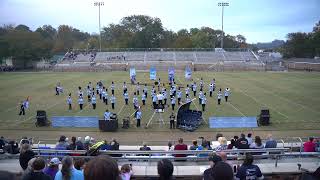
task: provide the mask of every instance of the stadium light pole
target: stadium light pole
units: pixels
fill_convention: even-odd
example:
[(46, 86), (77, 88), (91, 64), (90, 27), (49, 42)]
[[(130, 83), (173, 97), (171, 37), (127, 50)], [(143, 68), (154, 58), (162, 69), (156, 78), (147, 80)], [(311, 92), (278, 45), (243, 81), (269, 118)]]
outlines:
[(229, 6), (229, 2), (219, 2), (218, 5), (219, 6), (223, 7), (222, 8), (222, 25), (221, 40), (221, 47), (223, 50), (223, 43), (224, 35), (223, 24), (224, 20), (223, 22), (224, 14), (224, 8), (225, 6)]
[(99, 39), (100, 53), (101, 51), (101, 30), (100, 15), (100, 7), (103, 6), (104, 6), (104, 2), (94, 2), (94, 6), (98, 6), (99, 10)]

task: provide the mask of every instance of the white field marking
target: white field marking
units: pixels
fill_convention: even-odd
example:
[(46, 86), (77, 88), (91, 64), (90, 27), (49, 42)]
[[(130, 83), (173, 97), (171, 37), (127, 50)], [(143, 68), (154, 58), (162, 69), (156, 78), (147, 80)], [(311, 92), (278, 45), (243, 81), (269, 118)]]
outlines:
[[(317, 111), (306, 106), (299, 103), (293, 101), (289, 99), (282, 96), (276, 94), (272, 91), (267, 91), (264, 89), (259, 87), (257, 88), (262, 89), (263, 92), (269, 94), (271, 94), (273, 96), (278, 97), (288, 102), (289, 103), (294, 104), (301, 107), (302, 108), (309, 110), (315, 113), (320, 113), (320, 111)], [(250, 81), (254, 81), (256, 80), (246, 79)]]
[[(92, 102), (88, 102), (86, 106), (84, 106), (82, 110), (80, 110), (74, 114), (79, 114), (93, 104), (90, 103)], [(78, 106), (79, 108), (79, 104), (77, 104)]]
[(246, 117), (242, 112), (231, 103), (226, 103), (229, 104), (236, 110), (244, 117)]
[[(265, 103), (260, 102), (255, 98), (249, 95), (243, 91), (239, 88), (237, 88), (241, 93), (250, 98), (254, 100), (256, 103), (261, 104), (266, 107), (268, 107)], [(281, 115), (287, 119), (288, 119), (290, 118), (286, 115), (280, 112), (275, 109), (269, 107), (269, 110), (270, 109), (276, 112)], [(228, 83), (224, 83), (227, 84), (229, 86), (231, 85)], [(280, 122), (278, 119), (277, 121), (280, 123)]]
[(19, 106), (17, 106), (9, 108), (2, 112), (6, 112), (4, 113), (9, 112), (13, 110), (18, 109)]
[(121, 108), (118, 112), (117, 114), (118, 116), (123, 109), (125, 105), (124, 103)]
[[(10, 125), (11, 126), (19, 125), (29, 120), (34, 117), (35, 119), (35, 116), (33, 115), (31, 116), (26, 119), (22, 121), (19, 121), (15, 123)], [(61, 104), (61, 102), (56, 102), (56, 103), (49, 106), (50, 107), (45, 108), (45, 110), (48, 110), (52, 108), (57, 105)]]

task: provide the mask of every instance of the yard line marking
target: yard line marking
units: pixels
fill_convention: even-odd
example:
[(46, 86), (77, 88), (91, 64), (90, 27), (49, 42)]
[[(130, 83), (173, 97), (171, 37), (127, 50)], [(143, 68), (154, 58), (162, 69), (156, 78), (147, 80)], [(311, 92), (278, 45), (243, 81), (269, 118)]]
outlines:
[(123, 109), (125, 105), (124, 103), (121, 108), (118, 112), (117, 114), (118, 116)]
[(242, 112), (231, 103), (226, 103), (230, 105), (236, 110), (244, 117), (246, 117)]
[[(274, 96), (278, 97), (292, 104), (298, 105), (299, 106), (303, 108), (311, 111), (315, 113), (320, 113), (320, 112), (310, 108), (306, 106), (299, 103), (293, 101), (289, 99), (279, 95), (275, 94), (275, 92), (270, 90), (271, 91), (267, 91), (263, 88), (256, 86), (260, 89), (262, 89), (262, 91), (268, 94), (270, 94)], [(250, 81), (254, 81), (258, 82), (255, 80), (254, 80), (246, 78), (246, 79)]]

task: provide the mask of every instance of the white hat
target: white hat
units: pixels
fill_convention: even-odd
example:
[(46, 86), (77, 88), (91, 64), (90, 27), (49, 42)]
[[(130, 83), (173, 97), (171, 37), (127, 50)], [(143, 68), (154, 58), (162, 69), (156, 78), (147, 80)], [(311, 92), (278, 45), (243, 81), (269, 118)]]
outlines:
[(90, 141), (90, 136), (86, 136), (85, 139), (85, 141)]
[(51, 165), (57, 165), (61, 164), (61, 161), (57, 158), (52, 158), (49, 163)]
[(81, 141), (82, 137), (78, 137), (77, 140), (80, 141)]

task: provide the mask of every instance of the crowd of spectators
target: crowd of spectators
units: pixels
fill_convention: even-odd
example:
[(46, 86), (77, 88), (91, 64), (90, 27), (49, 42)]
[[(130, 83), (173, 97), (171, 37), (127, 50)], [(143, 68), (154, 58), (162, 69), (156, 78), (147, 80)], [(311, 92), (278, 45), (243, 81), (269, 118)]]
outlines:
[(0, 68), (0, 72), (11, 72), (16, 70), (14, 66), (1, 65)]
[(91, 50), (89, 51), (72, 51), (68, 52), (64, 55), (63, 60), (76, 60), (77, 56), (80, 54), (84, 55), (85, 56), (89, 55), (89, 59), (87, 59), (91, 62), (93, 62), (96, 56), (96, 54), (97, 54), (95, 50)]

